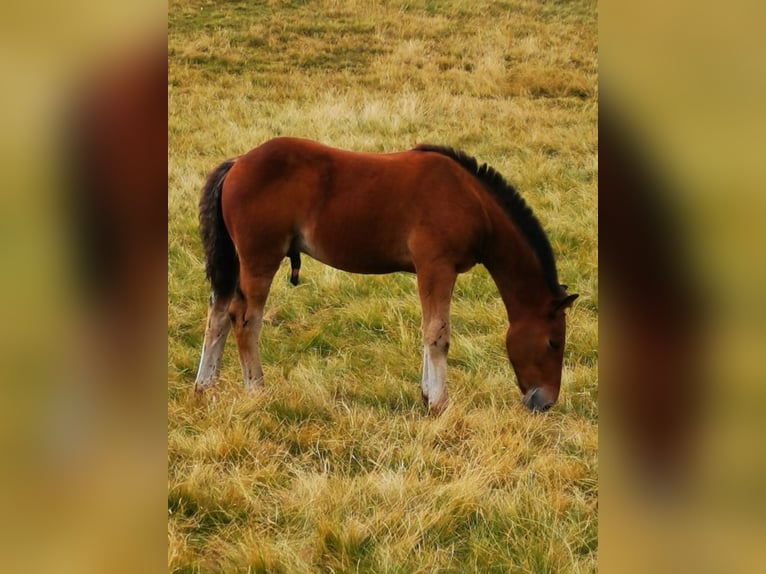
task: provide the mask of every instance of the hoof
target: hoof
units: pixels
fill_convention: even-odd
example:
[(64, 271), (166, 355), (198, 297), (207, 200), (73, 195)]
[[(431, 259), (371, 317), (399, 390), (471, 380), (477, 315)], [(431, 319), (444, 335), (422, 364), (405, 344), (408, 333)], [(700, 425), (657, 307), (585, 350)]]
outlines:
[(245, 390), (249, 393), (253, 393), (263, 391), (265, 388), (265, 381), (263, 377), (258, 378), (252, 381), (245, 382), (244, 385)]
[(440, 398), (440, 399), (432, 403), (428, 402), (428, 410), (430, 415), (438, 416), (442, 414), (446, 409), (448, 405), (448, 397), (446, 391)]
[(194, 387), (192, 391), (189, 396), (189, 400), (190, 404), (199, 406), (205, 402), (205, 392), (204, 394), (205, 386), (195, 383)]

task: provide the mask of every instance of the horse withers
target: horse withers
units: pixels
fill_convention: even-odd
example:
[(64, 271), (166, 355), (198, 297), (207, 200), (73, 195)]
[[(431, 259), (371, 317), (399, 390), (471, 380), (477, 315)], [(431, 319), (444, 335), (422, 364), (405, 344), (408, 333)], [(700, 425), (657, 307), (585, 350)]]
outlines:
[(333, 267), (353, 273), (380, 274), (402, 271), (415, 273), (422, 310), (423, 360), (421, 387), (423, 399), (429, 411), (439, 414), (448, 404), (446, 377), (450, 330), (449, 307), (457, 275), (480, 263), (488, 269), (504, 302), (510, 324), (505, 345), (526, 407), (537, 412), (549, 409), (559, 397), (565, 337), (565, 310), (578, 297), (559, 284), (552, 249), (543, 229), (520, 195), (492, 168), (457, 150), (424, 144), (404, 152), (384, 154), (350, 152), (295, 138), (277, 138), (218, 166), (206, 179), (199, 205), (200, 230), (206, 258), (206, 274), (212, 288), (201, 359), (194, 387), (200, 393), (216, 381), (227, 334), (234, 329), (245, 386), (251, 388), (265, 384), (258, 346), (264, 307), (273, 278), (283, 258), (289, 257), (292, 265), (291, 282), (297, 283), (301, 252)]

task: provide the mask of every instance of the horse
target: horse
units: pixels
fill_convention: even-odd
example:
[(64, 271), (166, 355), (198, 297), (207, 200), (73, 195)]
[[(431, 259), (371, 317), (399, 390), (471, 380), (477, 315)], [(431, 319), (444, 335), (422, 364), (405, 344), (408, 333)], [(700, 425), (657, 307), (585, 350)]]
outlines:
[(342, 271), (362, 274), (415, 273), (422, 312), (422, 361), (421, 395), (428, 412), (439, 415), (448, 405), (446, 378), (450, 331), (449, 308), (457, 276), (480, 263), (485, 266), (496, 285), (507, 312), (509, 327), (504, 341), (524, 405), (531, 411), (547, 411), (559, 397), (566, 328), (565, 311), (578, 296), (559, 283), (552, 249), (544, 230), (519, 193), (494, 169), (459, 150), (448, 147), (422, 144), (406, 151), (391, 153), (366, 153), (341, 150), (303, 139), (282, 137), (268, 141), (241, 156), (223, 162), (208, 175), (199, 200), (200, 232), (206, 260), (205, 272), (211, 286), (204, 340), (194, 390), (199, 394), (216, 382), (227, 334), (233, 328), (246, 389), (265, 385), (259, 347), (264, 308), (272, 281), (284, 257), (291, 259), (291, 283), (298, 282), (301, 253)]

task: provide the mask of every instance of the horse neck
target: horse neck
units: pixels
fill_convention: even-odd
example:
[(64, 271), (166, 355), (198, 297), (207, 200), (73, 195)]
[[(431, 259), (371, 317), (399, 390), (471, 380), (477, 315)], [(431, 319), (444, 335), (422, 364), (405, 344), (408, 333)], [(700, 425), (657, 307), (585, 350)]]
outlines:
[(546, 283), (538, 258), (527, 241), (505, 214), (493, 224), (493, 240), (488, 242), (485, 249), (484, 263), (495, 283), (506, 308), (510, 322), (528, 310), (540, 308), (549, 302), (551, 297), (549, 288)]

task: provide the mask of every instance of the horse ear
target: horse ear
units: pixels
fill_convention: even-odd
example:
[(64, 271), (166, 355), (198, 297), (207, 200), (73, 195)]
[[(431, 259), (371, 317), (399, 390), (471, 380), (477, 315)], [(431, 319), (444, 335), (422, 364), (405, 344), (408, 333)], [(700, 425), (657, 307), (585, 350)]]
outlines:
[(579, 294), (569, 294), (565, 295), (560, 298), (556, 299), (553, 304), (555, 312), (561, 309), (565, 309), (571, 306), (574, 301), (579, 297)]
[(565, 284), (561, 284), (559, 285), (561, 293), (565, 293), (567, 291), (568, 287), (569, 286)]

